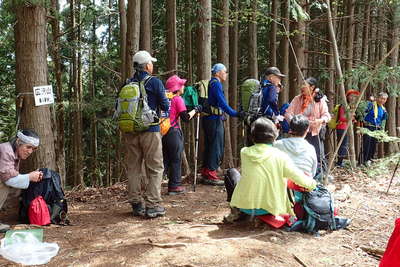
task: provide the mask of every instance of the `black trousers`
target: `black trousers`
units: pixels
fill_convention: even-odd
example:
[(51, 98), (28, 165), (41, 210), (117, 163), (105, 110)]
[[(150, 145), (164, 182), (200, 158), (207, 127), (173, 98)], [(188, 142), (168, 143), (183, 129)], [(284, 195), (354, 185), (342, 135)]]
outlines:
[[(364, 134), (363, 137), (363, 159), (361, 160), (361, 164), (370, 160), (374, 157), (376, 147), (377, 139), (374, 138), (366, 134)], [(373, 126), (366, 126), (365, 128), (370, 129), (368, 130), (373, 131), (377, 130), (377, 128)]]
[(205, 148), (204, 146), (203, 163), (204, 167), (210, 170), (217, 170), (221, 164), (223, 159), (224, 151), (224, 127), (222, 119), (211, 120), (213, 119), (206, 119), (202, 118), (202, 125), (204, 132), (204, 142)]
[(326, 170), (326, 163), (324, 149), (323, 144), (320, 139), (319, 136), (320, 135), (312, 136), (311, 133), (308, 133), (305, 138), (315, 149), (318, 163), (318, 168), (317, 172)]
[(164, 166), (169, 180), (168, 183), (168, 187), (176, 187), (181, 185), (181, 170), (182, 154), (184, 147), (182, 130), (178, 128), (173, 128), (171, 127), (166, 135), (162, 139), (163, 150)]
[[(338, 153), (338, 157), (343, 158), (347, 156), (348, 146), (348, 135), (346, 134), (340, 147), (339, 148)], [(343, 135), (344, 131), (343, 129), (336, 129), (337, 139), (337, 141), (338, 143)]]

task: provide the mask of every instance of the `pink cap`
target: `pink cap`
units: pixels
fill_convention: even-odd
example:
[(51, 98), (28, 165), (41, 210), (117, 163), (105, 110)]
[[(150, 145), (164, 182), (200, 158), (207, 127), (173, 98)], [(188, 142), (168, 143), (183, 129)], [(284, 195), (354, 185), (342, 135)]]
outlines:
[(174, 92), (180, 90), (185, 84), (187, 80), (186, 79), (182, 79), (177, 76), (178, 75), (172, 75), (166, 82), (166, 87), (170, 92)]

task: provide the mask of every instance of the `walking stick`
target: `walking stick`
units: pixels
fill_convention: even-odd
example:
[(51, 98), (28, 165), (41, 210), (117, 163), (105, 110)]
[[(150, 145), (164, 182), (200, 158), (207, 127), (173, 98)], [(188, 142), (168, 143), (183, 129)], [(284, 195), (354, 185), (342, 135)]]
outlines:
[(396, 172), (399, 166), (400, 162), (400, 156), (399, 159), (396, 165), (391, 178), (389, 185), (387, 189), (386, 194), (388, 194), (389, 190), (391, 185)]
[(200, 119), (200, 115), (201, 114), (197, 113), (197, 123), (196, 127), (195, 144), (195, 161), (194, 174), (193, 189), (194, 193), (196, 189), (197, 175), (197, 170), (198, 152), (199, 134), (199, 127)]

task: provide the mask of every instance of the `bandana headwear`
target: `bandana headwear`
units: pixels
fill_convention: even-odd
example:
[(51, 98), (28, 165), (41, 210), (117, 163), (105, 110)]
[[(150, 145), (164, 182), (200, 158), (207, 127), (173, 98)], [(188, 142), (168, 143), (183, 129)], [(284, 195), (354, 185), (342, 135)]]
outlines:
[(26, 144), (29, 144), (35, 147), (38, 147), (40, 142), (39, 138), (37, 138), (25, 135), (20, 131), (18, 131), (17, 134), (17, 136), (20, 140), (21, 141)]

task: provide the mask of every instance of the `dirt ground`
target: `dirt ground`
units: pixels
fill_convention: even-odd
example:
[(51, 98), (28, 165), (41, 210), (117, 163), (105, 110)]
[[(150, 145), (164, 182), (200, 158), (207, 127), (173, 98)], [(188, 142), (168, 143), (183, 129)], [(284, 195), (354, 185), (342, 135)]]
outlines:
[[(122, 183), (109, 188), (98, 189), (90, 188), (84, 190), (67, 192), (72, 226), (54, 226), (44, 227), (45, 242), (57, 242), (60, 247), (59, 253), (47, 266), (292, 266), (377, 266), (380, 258), (366, 253), (365, 248), (384, 250), (388, 239), (393, 229), (395, 218), (399, 216), (398, 194), (400, 190), (399, 180), (396, 176), (389, 195), (384, 194), (390, 177), (368, 178), (360, 171), (335, 170), (335, 186), (331, 186), (341, 216), (351, 218), (352, 222), (348, 229), (331, 232), (322, 232), (319, 237), (306, 234), (274, 230), (263, 224), (256, 225), (252, 222), (241, 223), (226, 225), (222, 223), (223, 216), (230, 212), (223, 187), (218, 187), (199, 185), (196, 191), (177, 196), (162, 195), (168, 212), (165, 217), (149, 220), (131, 216), (131, 209), (127, 201), (126, 186)], [(16, 215), (6, 211), (1, 213), (3, 222), (16, 223)], [(0, 257), (0, 266), (15, 266), (14, 264)]]

